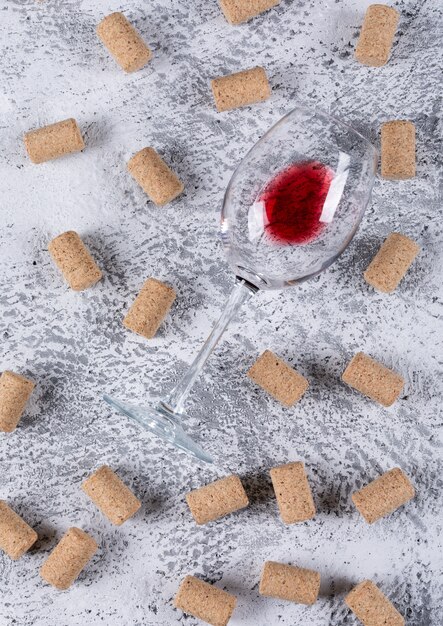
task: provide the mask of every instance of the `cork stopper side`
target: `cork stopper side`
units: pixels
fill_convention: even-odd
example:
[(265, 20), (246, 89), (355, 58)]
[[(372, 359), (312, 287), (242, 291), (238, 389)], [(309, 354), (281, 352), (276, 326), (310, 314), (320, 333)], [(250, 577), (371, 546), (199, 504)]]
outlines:
[(53, 239), (48, 245), (48, 250), (53, 260), (63, 275), (67, 283), (73, 290), (80, 291), (87, 289), (97, 283), (102, 277), (102, 273), (79, 236), (75, 231), (67, 231)]
[(380, 4), (373, 4), (368, 7), (363, 23), (360, 35), (355, 51), (355, 58), (361, 63), (365, 65), (377, 67), (385, 65), (388, 61), (399, 19), (399, 13), (391, 7)]
[(250, 504), (242, 484), (238, 476), (232, 475), (190, 492), (186, 496), (186, 500), (192, 514), (197, 524), (204, 524), (246, 507)]
[(400, 375), (381, 364), (376, 361), (362, 352), (359, 352), (353, 357), (342, 376), (342, 380), (347, 384), (364, 395), (381, 404), (386, 407), (391, 406), (399, 397), (402, 391), (404, 384), (404, 380)]
[(114, 524), (119, 526), (135, 514), (142, 505), (132, 492), (108, 466), (104, 465), (83, 482), (82, 489), (110, 521)]
[(320, 574), (312, 570), (271, 561), (267, 561), (264, 565), (261, 578), (259, 590), (260, 594), (266, 596), (307, 605), (311, 605), (315, 603), (318, 598), (320, 587)]
[(263, 67), (256, 67), (251, 69), (246, 70), (226, 76), (217, 78), (211, 81), (211, 86), (217, 110), (221, 112), (267, 100), (271, 96), (271, 91), (266, 72)]
[(393, 293), (405, 275), (421, 249), (413, 240), (399, 233), (391, 233), (384, 242), (364, 273), (364, 277), (367, 283), (383, 293)]
[(154, 337), (160, 326), (168, 314), (176, 296), (174, 289), (153, 278), (149, 278), (144, 284), (139, 294), (130, 308), (123, 321), (123, 325), (130, 330), (149, 339)]
[(139, 151), (132, 157), (128, 163), (128, 170), (132, 176), (142, 188), (152, 201), (158, 206), (163, 206), (176, 198), (183, 192), (184, 188), (182, 183), (176, 175), (168, 166), (153, 148), (148, 147)]
[(226, 19), (230, 24), (235, 25), (245, 22), (262, 13), (276, 6), (280, 3), (280, 0), (249, 0), (245, 1), (233, 0), (220, 0), (220, 5)]
[(35, 386), (34, 382), (20, 375), (10, 371), (4, 371), (0, 377), (0, 432), (10, 433), (15, 430), (25, 409), (27, 403)]
[(405, 626), (405, 620), (379, 588), (371, 580), (365, 580), (357, 585), (345, 598), (345, 602), (358, 619), (362, 622), (363, 626), (375, 626), (379, 625), (394, 626)]
[(0, 500), (0, 550), (3, 550), (12, 560), (17, 560), (27, 552), (38, 539), (37, 533), (12, 509), (4, 501)]
[(236, 597), (205, 582), (193, 576), (187, 575), (181, 584), (174, 601), (175, 607), (213, 626), (227, 626), (228, 623), (234, 611), (237, 601)]
[(307, 478), (303, 462), (293, 462), (284, 465), (272, 468), (270, 473), (282, 521), (286, 524), (291, 524), (306, 521), (313, 518), (316, 512), (311, 490)]
[(413, 486), (407, 477), (400, 468), (394, 468), (373, 481), (352, 495), (352, 500), (357, 509), (368, 524), (372, 524), (381, 518), (392, 513), (400, 507), (405, 504), (415, 496), (415, 491)]
[(75, 119), (71, 118), (25, 133), (24, 138), (25, 147), (32, 162), (38, 164), (61, 157), (67, 154), (77, 152), (83, 150), (85, 146), (80, 130)]
[(152, 57), (152, 52), (137, 31), (121, 12), (115, 12), (105, 17), (97, 26), (97, 35), (113, 57), (123, 70), (129, 73), (142, 69)]
[(403, 120), (397, 120), (384, 123), (381, 127), (381, 176), (386, 179), (393, 180), (402, 180), (415, 177), (416, 173), (416, 149), (415, 126), (411, 121)]
[(98, 549), (97, 544), (94, 539), (81, 529), (72, 527), (65, 534), (46, 560), (43, 565), (40, 571), (41, 577), (48, 583), (60, 590), (66, 590), (72, 585), (86, 565)]
[(309, 387), (308, 381), (281, 359), (270, 351), (266, 350), (247, 372), (247, 376), (254, 382), (265, 390), (274, 398), (287, 407), (291, 407), (298, 401), (299, 401)]

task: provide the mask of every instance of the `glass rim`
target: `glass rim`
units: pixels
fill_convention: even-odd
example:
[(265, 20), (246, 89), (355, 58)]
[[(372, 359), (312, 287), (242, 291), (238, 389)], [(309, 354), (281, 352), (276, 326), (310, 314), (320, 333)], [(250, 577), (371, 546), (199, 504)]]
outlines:
[(313, 107), (308, 107), (308, 105), (298, 104), (271, 126), (260, 139), (259, 138), (246, 153), (235, 168), (232, 174), (223, 197), (221, 214), (222, 220), (224, 214), (228, 196), (235, 178), (238, 172), (249, 155), (258, 145), (265, 141), (270, 134), (281, 124), (282, 124), (297, 111), (304, 111), (309, 113), (316, 117), (327, 119), (351, 131), (366, 143), (368, 147), (372, 149), (373, 153), (373, 158), (378, 157), (379, 153), (377, 149), (368, 138), (358, 131), (353, 128), (350, 124), (342, 121), (335, 116)]

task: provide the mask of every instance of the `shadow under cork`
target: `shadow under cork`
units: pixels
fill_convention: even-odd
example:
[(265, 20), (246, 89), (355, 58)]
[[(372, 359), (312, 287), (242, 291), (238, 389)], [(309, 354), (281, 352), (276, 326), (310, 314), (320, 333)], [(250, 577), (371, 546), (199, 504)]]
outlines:
[(330, 599), (338, 595), (342, 595), (343, 596), (342, 600), (357, 584), (357, 581), (356, 581), (347, 577), (340, 576), (335, 578), (326, 577), (322, 577), (320, 585), (319, 597)]
[(263, 470), (258, 472), (253, 472), (240, 476), (242, 483), (244, 487), (250, 503), (250, 509), (262, 509), (264, 504), (266, 504), (271, 500), (275, 500), (275, 495), (270, 475), (268, 471)]

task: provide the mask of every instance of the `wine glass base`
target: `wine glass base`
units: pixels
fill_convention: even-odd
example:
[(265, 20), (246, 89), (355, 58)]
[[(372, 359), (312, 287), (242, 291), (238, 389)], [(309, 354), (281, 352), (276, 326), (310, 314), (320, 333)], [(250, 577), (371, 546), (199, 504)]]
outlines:
[(145, 429), (149, 431), (200, 461), (209, 464), (213, 464), (213, 459), (191, 438), (186, 433), (178, 420), (181, 416), (170, 411), (161, 404), (155, 408), (147, 408), (124, 403), (107, 395), (103, 395), (103, 399), (116, 410), (134, 420)]

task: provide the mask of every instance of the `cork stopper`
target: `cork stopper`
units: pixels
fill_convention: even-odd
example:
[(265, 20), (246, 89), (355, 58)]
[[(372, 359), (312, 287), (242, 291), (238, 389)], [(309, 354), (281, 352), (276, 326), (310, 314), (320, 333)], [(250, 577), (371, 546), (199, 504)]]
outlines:
[(158, 206), (162, 206), (172, 201), (183, 192), (184, 188), (183, 184), (172, 170), (167, 165), (153, 148), (147, 147), (138, 152), (132, 157), (128, 163), (128, 170), (132, 176), (142, 188), (152, 201)]
[(123, 325), (134, 332), (143, 336), (149, 339), (154, 337), (160, 326), (166, 317), (175, 299), (176, 295), (174, 289), (153, 278), (149, 278), (144, 284), (139, 294), (130, 308), (123, 321)]
[(363, 353), (359, 351), (353, 358), (342, 375), (342, 380), (349, 385), (364, 395), (381, 404), (386, 407), (390, 406), (399, 398), (405, 382), (401, 376)]
[(375, 4), (369, 6), (366, 12), (360, 35), (355, 52), (355, 58), (361, 63), (365, 65), (378, 67), (387, 64), (399, 19), (399, 14), (394, 8), (380, 4)]
[(4, 551), (11, 559), (16, 560), (23, 556), (37, 540), (38, 536), (36, 532), (14, 511), (4, 501), (0, 500), (0, 550)]
[(399, 233), (391, 233), (384, 242), (376, 255), (371, 262), (364, 274), (365, 281), (378, 290), (384, 293), (392, 293), (398, 286), (400, 282), (405, 275), (420, 250), (420, 248), (413, 240)]
[(102, 512), (112, 523), (119, 526), (135, 514), (142, 505), (132, 492), (108, 466), (104, 465), (83, 482), (82, 487), (83, 490)]
[(357, 585), (345, 598), (345, 602), (358, 619), (362, 622), (363, 626), (404, 626), (405, 620), (388, 599), (374, 583), (369, 580), (365, 580)]
[(0, 431), (7, 433), (14, 431), (17, 426), (35, 386), (34, 382), (20, 375), (10, 371), (4, 371), (0, 377)]
[(102, 278), (102, 273), (85, 246), (78, 234), (74, 231), (68, 231), (58, 236), (51, 241), (48, 246), (48, 250), (53, 260), (63, 275), (65, 280), (72, 289), (78, 291), (84, 290), (92, 286)]
[(113, 57), (123, 70), (129, 73), (143, 68), (152, 57), (151, 51), (135, 28), (131, 24), (121, 12), (115, 12), (105, 17), (97, 26), (97, 35)]
[(32, 162), (38, 164), (63, 156), (70, 153), (78, 152), (84, 149), (85, 145), (79, 128), (75, 119), (71, 118), (25, 133), (24, 138), (25, 147)]
[(259, 592), (261, 595), (275, 598), (302, 604), (311, 605), (315, 603), (318, 597), (320, 586), (320, 574), (315, 571), (271, 561), (267, 561), (264, 565), (260, 583)]
[(180, 586), (174, 602), (175, 607), (213, 626), (226, 626), (231, 618), (237, 602), (236, 597), (205, 582), (193, 576), (187, 575)]
[(235, 475), (232, 475), (190, 492), (186, 496), (186, 500), (192, 514), (197, 524), (202, 525), (239, 510), (248, 506), (249, 504), (248, 498), (239, 477)]
[(404, 120), (385, 122), (381, 127), (381, 176), (386, 179), (395, 180), (400, 180), (413, 178), (416, 174), (415, 126), (412, 122)]
[(211, 86), (217, 110), (221, 112), (267, 100), (271, 94), (271, 90), (265, 70), (261, 67), (256, 67), (251, 69), (246, 70), (226, 76), (217, 78), (211, 81)]
[(270, 473), (282, 521), (286, 524), (291, 524), (306, 521), (313, 518), (316, 512), (311, 490), (308, 482), (303, 462), (294, 462), (272, 468)]
[(67, 590), (74, 582), (95, 553), (98, 547), (96, 542), (85, 532), (78, 528), (73, 527), (68, 530), (54, 549), (44, 563), (40, 571), (41, 577), (48, 583), (60, 590)]
[(394, 468), (373, 481), (363, 488), (352, 495), (352, 500), (354, 504), (367, 523), (371, 524), (383, 517), (390, 514), (413, 498), (415, 495), (415, 491), (410, 481), (400, 468)]
[(270, 351), (266, 350), (247, 372), (247, 376), (266, 391), (274, 398), (287, 407), (293, 406), (303, 395), (309, 387), (308, 381), (281, 359)]
[(245, 22), (262, 13), (276, 6), (280, 3), (280, 0), (220, 0), (220, 5), (226, 19), (230, 24), (235, 25)]

